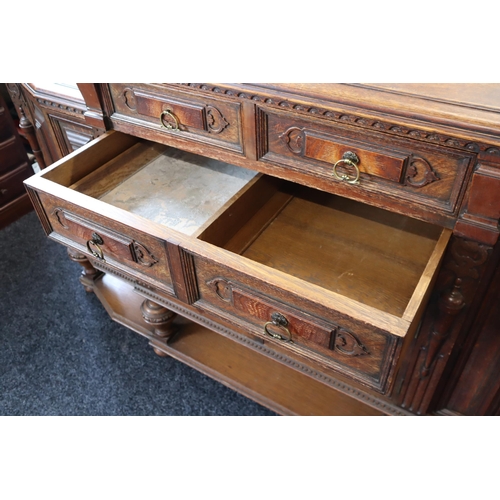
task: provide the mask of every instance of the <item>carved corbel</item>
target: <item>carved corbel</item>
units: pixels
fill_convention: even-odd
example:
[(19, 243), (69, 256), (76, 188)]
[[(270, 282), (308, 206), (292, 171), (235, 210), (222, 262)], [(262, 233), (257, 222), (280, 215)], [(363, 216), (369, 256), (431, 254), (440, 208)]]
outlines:
[(463, 317), (461, 313), (472, 304), (492, 248), (480, 243), (455, 237), (448, 250), (438, 280), (437, 289), (442, 291), (435, 307), (429, 306), (420, 331), (414, 342), (412, 349), (414, 354), (409, 356), (409, 364), (405, 374), (399, 376), (400, 380), (399, 385), (402, 389), (399, 395), (401, 406), (417, 414), (426, 414), (428, 410), (457, 339), (463, 327), (464, 322), (459, 322), (458, 318)]

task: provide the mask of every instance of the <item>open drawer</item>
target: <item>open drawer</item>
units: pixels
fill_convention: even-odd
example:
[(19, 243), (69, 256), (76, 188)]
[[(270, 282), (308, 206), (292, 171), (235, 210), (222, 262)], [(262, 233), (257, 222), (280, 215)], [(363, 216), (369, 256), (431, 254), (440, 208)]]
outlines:
[(388, 388), (404, 338), (416, 330), (451, 232), (433, 225), (237, 167), (115, 132), (109, 132), (26, 182), (49, 236), (86, 254), (97, 267), (134, 277), (138, 282), (170, 294), (245, 331), (285, 359), (320, 374), (340, 373), (383, 393)]

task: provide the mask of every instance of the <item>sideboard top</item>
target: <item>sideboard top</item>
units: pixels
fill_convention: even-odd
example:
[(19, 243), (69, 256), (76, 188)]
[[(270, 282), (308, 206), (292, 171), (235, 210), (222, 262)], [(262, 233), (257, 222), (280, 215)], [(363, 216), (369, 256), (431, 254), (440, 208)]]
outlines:
[(471, 132), (477, 136), (490, 137), (496, 144), (500, 139), (500, 84), (486, 83), (415, 84), (407, 83), (390, 84), (382, 83), (367, 84), (345, 83), (249, 83), (245, 84), (211, 84), (246, 92), (252, 92), (259, 96), (273, 95), (288, 99), (294, 103), (301, 103), (328, 108), (343, 109), (347, 112), (360, 113), (387, 119), (394, 119), (401, 124), (414, 123), (438, 130), (451, 129), (466, 131), (465, 135)]

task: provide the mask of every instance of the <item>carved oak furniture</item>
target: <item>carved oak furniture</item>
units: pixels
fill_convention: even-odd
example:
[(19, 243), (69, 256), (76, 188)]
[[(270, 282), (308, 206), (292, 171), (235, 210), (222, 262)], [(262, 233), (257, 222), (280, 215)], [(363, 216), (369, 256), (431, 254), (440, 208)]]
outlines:
[[(6, 84), (11, 97), (16, 106), (20, 120), (20, 128), (29, 142), (38, 164), (42, 169), (77, 149), (105, 131), (100, 121), (97, 127), (95, 121), (90, 120), (93, 111), (87, 106), (80, 88), (75, 84), (60, 84), (56, 83), (44, 84), (27, 83), (15, 84)], [(89, 88), (90, 93), (94, 87), (87, 84), (79, 84), (84, 89)]]
[(172, 356), (280, 413), (312, 415), (500, 414), (499, 272), (500, 162), (500, 85), (281, 84), (96, 84), (85, 89), (89, 123), (108, 131), (25, 182), (47, 236), (69, 247), (69, 256), (83, 266), (81, 281), (88, 291), (94, 291), (114, 319), (146, 337), (158, 354)]

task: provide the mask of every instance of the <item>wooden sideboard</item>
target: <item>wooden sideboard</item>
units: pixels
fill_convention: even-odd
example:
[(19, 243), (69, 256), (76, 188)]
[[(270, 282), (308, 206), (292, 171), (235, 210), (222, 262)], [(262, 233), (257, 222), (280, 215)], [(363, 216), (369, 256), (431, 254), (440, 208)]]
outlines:
[(87, 105), (82, 115), (98, 137), (29, 179), (25, 184), (47, 236), (67, 246), (71, 258), (83, 266), (81, 283), (96, 294), (115, 320), (146, 337), (157, 354), (173, 356), (279, 413), (306, 415), (498, 415), (500, 411), (499, 269), (500, 167), (500, 86), (481, 84), (426, 85), (396, 84), (89, 84), (79, 87)]

